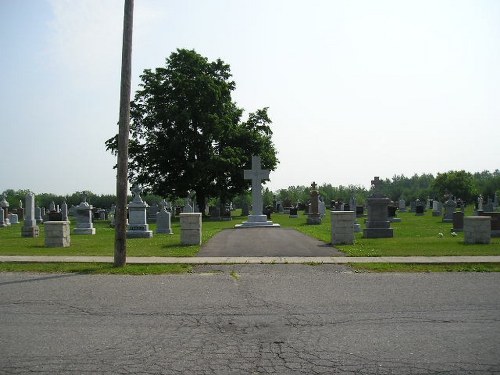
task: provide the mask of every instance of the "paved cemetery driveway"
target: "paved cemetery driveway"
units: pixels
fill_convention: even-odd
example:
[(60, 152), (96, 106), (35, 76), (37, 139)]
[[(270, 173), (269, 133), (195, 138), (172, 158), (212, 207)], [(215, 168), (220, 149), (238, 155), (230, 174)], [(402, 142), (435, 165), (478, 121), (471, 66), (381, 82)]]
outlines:
[(203, 246), (199, 252), (198, 256), (208, 257), (213, 256), (297, 256), (307, 257), (324, 256), (346, 256), (330, 245), (307, 236), (293, 229), (277, 228), (242, 228), (240, 229), (227, 229), (222, 231), (216, 235)]

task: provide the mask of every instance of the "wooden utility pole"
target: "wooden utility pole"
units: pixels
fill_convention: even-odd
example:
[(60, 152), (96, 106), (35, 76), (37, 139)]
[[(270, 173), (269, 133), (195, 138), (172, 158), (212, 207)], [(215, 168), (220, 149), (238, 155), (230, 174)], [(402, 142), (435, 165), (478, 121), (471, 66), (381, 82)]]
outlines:
[(123, 267), (126, 263), (126, 234), (128, 179), (128, 151), (130, 110), (131, 80), (132, 31), (133, 27), (133, 12), (134, 0), (125, 0), (124, 9), (123, 37), (121, 79), (120, 99), (119, 122), (118, 147), (117, 160), (117, 198), (115, 216), (115, 240), (114, 263), (114, 267)]

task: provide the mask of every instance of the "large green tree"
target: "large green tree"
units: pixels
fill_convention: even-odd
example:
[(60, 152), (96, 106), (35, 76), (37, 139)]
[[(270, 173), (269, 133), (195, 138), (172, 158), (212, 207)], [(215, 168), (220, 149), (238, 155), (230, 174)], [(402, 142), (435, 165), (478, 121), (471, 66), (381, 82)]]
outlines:
[(473, 176), (472, 174), (463, 170), (458, 171), (450, 171), (443, 173), (438, 173), (433, 182), (433, 188), (438, 194), (439, 198), (441, 198), (448, 194), (450, 194), (467, 202), (471, 202), (477, 193)]
[[(243, 179), (243, 169), (251, 167), (251, 155), (261, 155), (263, 168), (274, 170), (278, 162), (270, 127), (271, 122), (266, 107), (249, 114), (247, 121), (241, 121), (243, 110), (232, 101), (231, 93), (235, 88), (235, 82), (231, 80), (230, 67), (219, 59), (210, 61), (193, 50), (179, 49), (167, 58), (165, 66), (154, 70), (146, 69), (141, 76), (142, 83), (131, 104), (131, 134), (129, 144), (129, 176), (130, 180), (161, 196), (184, 197), (191, 191), (195, 191), (198, 205), (203, 209), (206, 198), (217, 197), (224, 203), (249, 188), (250, 182)], [(108, 150), (117, 151), (116, 137), (106, 141)]]

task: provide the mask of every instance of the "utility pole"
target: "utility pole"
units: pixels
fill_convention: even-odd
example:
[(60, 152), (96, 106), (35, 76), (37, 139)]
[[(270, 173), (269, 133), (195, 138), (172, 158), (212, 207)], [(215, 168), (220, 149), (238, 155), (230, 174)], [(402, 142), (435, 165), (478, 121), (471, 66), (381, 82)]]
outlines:
[(117, 163), (117, 179), (116, 192), (117, 198), (115, 216), (115, 239), (114, 262), (114, 267), (123, 267), (126, 263), (126, 230), (127, 210), (128, 176), (128, 151), (130, 112), (131, 80), (132, 31), (133, 27), (133, 12), (134, 0), (125, 0), (124, 9), (123, 37), (121, 79), (120, 98), (119, 125)]

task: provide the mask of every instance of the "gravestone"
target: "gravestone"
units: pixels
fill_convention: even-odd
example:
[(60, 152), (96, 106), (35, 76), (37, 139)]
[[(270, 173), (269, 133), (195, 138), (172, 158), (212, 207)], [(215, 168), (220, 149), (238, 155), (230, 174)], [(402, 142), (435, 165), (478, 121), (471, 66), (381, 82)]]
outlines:
[(398, 208), (400, 212), (406, 212), (406, 201), (404, 199), (400, 198), (398, 204)]
[(185, 200), (185, 204), (183, 208), (183, 213), (193, 213), (194, 211), (193, 207), (190, 203), (190, 199), (188, 196)]
[(326, 206), (324, 202), (321, 198), (319, 198), (318, 205), (318, 211), (322, 219), (325, 216), (326, 212)]
[(433, 203), (432, 212), (432, 216), (441, 216), (442, 214), (442, 205), (440, 201), (434, 200)]
[(444, 212), (442, 221), (452, 223), (453, 221), (453, 215), (456, 209), (457, 205), (455, 201), (453, 200), (451, 196), (450, 196), (446, 202), (444, 204)]
[(418, 216), (423, 216), (424, 214), (425, 207), (423, 202), (419, 199), (417, 199), (415, 203), (415, 215)]
[(483, 204), (483, 210), (486, 212), (490, 212), (494, 211), (493, 205), (493, 201), (492, 201), (491, 197), (488, 197), (487, 199), (487, 203), (485, 204)]
[(11, 225), (16, 224), (20, 223), (19, 222), (18, 216), (17, 213), (10, 213), (8, 216), (9, 221)]
[(480, 195), (477, 200), (477, 213), (482, 212), (483, 210), (483, 199), (482, 195)]
[(355, 215), (354, 211), (331, 211), (331, 241), (332, 245), (345, 244), (354, 244), (354, 227)]
[(453, 215), (453, 226), (452, 231), (457, 232), (461, 232), (463, 231), (464, 219), (464, 213), (461, 211), (455, 211)]
[(66, 202), (67, 201), (63, 201), (62, 205), (61, 206), (61, 217), (62, 221), (69, 221), (68, 218), (68, 206)]
[(167, 202), (164, 200), (159, 204), (160, 210), (157, 214), (156, 221), (155, 219), (157, 226), (156, 233), (167, 234), (173, 234), (171, 226), (171, 216), (170, 212), (167, 211)]
[(180, 216), (181, 238), (181, 245), (201, 245), (202, 241), (202, 217), (201, 213), (181, 213)]
[(499, 206), (499, 198), (497, 193), (496, 191), (494, 195), (493, 206), (493, 210), (496, 210)]
[(48, 221), (44, 223), (45, 233), (45, 247), (70, 247), (70, 223), (67, 221)]
[(397, 208), (395, 205), (391, 204), (388, 207), (388, 217), (389, 221), (394, 222), (401, 222), (401, 219), (397, 217)]
[(39, 228), (37, 225), (37, 221), (35, 217), (35, 195), (31, 192), (26, 195), (25, 200), (25, 217), (22, 229), (21, 230), (21, 237), (39, 237)]
[(242, 216), (248, 216), (249, 214), (249, 206), (247, 202), (243, 202), (242, 205)]
[(500, 237), (500, 212), (484, 212), (480, 213), (480, 216), (487, 216), (491, 217), (491, 237)]
[(157, 215), (161, 209), (159, 205), (156, 202), (147, 208), (147, 221), (148, 223), (152, 223), (156, 222), (157, 216)]
[(365, 229), (363, 231), (363, 237), (368, 238), (393, 238), (393, 230), (390, 226), (390, 222), (388, 219), (388, 207), (391, 201), (381, 193), (380, 189), (382, 181), (380, 181), (379, 177), (375, 177), (371, 182), (373, 191), (373, 194), (367, 199), (368, 213)]
[(238, 228), (259, 227), (279, 227), (280, 225), (267, 220), (267, 216), (263, 214), (263, 207), (262, 186), (261, 181), (269, 178), (269, 170), (261, 170), (261, 158), (258, 156), (252, 156), (252, 170), (244, 170), (244, 179), (251, 180), (252, 182), (252, 214), (248, 216), (248, 220), (234, 227)]
[(16, 212), (18, 215), (18, 219), (19, 221), (23, 221), (24, 219), (24, 210), (22, 200), (19, 200), (19, 206)]
[(464, 242), (467, 244), (489, 244), (491, 241), (491, 224), (490, 226), (491, 216), (465, 216), (464, 219)]
[(316, 190), (317, 184), (314, 182), (311, 184), (310, 199), (311, 200), (309, 213), (307, 219), (307, 224), (312, 225), (317, 225), (321, 224), (321, 220), (322, 218), (319, 211), (319, 193), (317, 189)]
[(7, 227), (8, 225), (6, 223), (4, 216), (4, 210), (1, 206), (0, 208), (0, 227)]
[(289, 214), (289, 218), (298, 218), (298, 208), (296, 207), (290, 207)]
[(39, 224), (43, 223), (43, 213), (42, 208), (38, 207), (36, 207), (35, 210), (35, 216), (37, 224)]
[(410, 204), (410, 213), (415, 213), (416, 211), (416, 201), (411, 201)]
[(129, 217), (129, 223), (127, 227), (126, 238), (149, 238), (153, 237), (153, 232), (149, 228), (146, 217), (146, 210), (148, 206), (142, 199), (140, 195), (142, 193), (142, 189), (137, 186), (133, 186), (131, 190), (133, 196), (133, 200), (129, 203), (128, 207)]
[(3, 227), (10, 226), (9, 213), (9, 204), (7, 201), (5, 196), (3, 194), (2, 199), (0, 203), (0, 209), (2, 209), (1, 214), (0, 223), (0, 227)]
[(73, 234), (78, 235), (96, 235), (96, 230), (93, 226), (92, 219), (92, 206), (86, 200), (86, 196), (84, 196), (83, 200), (76, 208), (76, 225), (73, 230)]

